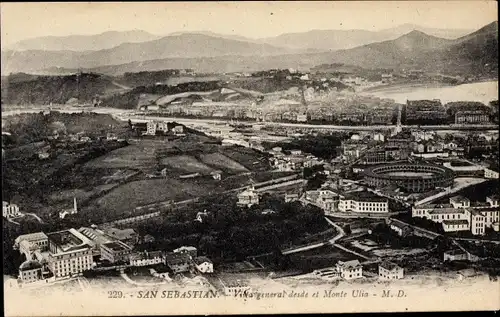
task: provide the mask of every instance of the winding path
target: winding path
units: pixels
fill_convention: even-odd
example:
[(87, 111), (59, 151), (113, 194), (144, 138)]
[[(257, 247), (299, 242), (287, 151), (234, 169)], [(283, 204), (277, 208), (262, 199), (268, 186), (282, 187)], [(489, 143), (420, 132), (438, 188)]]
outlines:
[(122, 271), (121, 270), (120, 275), (125, 281), (126, 281), (131, 284), (138, 286), (153, 286), (162, 285), (167, 283), (166, 281), (158, 283), (140, 283), (133, 280), (126, 274)]

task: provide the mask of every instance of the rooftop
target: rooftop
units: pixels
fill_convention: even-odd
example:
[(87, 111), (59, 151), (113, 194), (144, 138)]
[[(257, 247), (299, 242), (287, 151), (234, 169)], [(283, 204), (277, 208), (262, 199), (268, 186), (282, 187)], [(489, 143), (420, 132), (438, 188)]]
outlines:
[(490, 207), (491, 206), (490, 203), (482, 202), (471, 202), (470, 206), (473, 207), (477, 207), (475, 208), (480, 207), (478, 208), (484, 207), (482, 208), (486, 207)]
[(340, 261), (336, 264), (340, 267), (346, 269), (354, 269), (362, 266), (361, 265), (359, 261), (360, 260), (352, 260), (350, 261), (345, 261), (347, 262)]
[(500, 195), (496, 194), (492, 195), (491, 195), (486, 198), (492, 200), (494, 201), (498, 201), (500, 197)]
[(393, 221), (390, 224), (390, 226), (394, 226), (401, 229), (410, 230), (411, 228), (411, 227), (405, 224), (399, 222)]
[(401, 267), (394, 263), (386, 261), (380, 263), (380, 267), (381, 267), (387, 270), (392, 271), (402, 269)]
[(90, 240), (75, 229), (71, 228), (71, 229), (64, 230), (56, 232), (50, 233), (47, 235), (49, 240), (50, 241), (57, 246), (57, 250), (60, 252), (70, 252), (78, 250), (89, 247)]
[(19, 242), (24, 240), (33, 241), (45, 239), (48, 239), (48, 236), (43, 232), (37, 232), (33, 233), (21, 235), (17, 238), (16, 237), (16, 242), (19, 243)]
[(201, 257), (196, 257), (192, 260), (198, 265), (201, 264), (205, 262), (212, 263), (212, 262), (209, 258), (204, 256), (199, 256)]
[(131, 249), (131, 247), (120, 241), (116, 241), (112, 242), (109, 242), (102, 245), (103, 246), (110, 249), (115, 252), (132, 250)]
[(421, 204), (423, 205), (415, 206), (414, 205), (414, 209), (441, 209), (452, 208), (454, 207), (450, 204)]
[(79, 232), (97, 244), (103, 244), (109, 242), (111, 242), (111, 239), (102, 232), (102, 231), (91, 228), (86, 227), (82, 227), (77, 231)]
[(451, 202), (453, 202), (457, 203), (466, 202), (470, 202), (470, 200), (469, 199), (464, 197), (460, 195), (456, 195), (458, 196), (454, 196), (449, 199), (451, 204)]
[(190, 258), (189, 255), (182, 253), (168, 253), (166, 256), (166, 261), (168, 265), (176, 265), (183, 264), (189, 262)]
[(197, 248), (193, 246), (183, 246), (178, 248), (173, 251), (175, 253), (182, 252), (197, 251)]
[(161, 251), (153, 251), (149, 252), (145, 251), (147, 252), (140, 252), (134, 253), (130, 255), (130, 260), (141, 260), (152, 259), (165, 256), (163, 255), (165, 254)]
[(465, 212), (465, 210), (461, 208), (437, 208), (432, 210), (428, 213), (433, 214), (464, 214)]
[(351, 192), (345, 195), (345, 199), (348, 200), (352, 200), (366, 202), (387, 202), (388, 200), (387, 198), (381, 197), (368, 191), (360, 191), (356, 192)]
[(136, 233), (133, 229), (123, 229), (113, 228), (109, 228), (104, 231), (105, 233), (113, 238), (120, 240), (125, 240), (134, 238), (137, 234)]
[(19, 268), (20, 271), (26, 271), (31, 270), (38, 269), (42, 268), (42, 266), (38, 261), (30, 260), (31, 261), (26, 261), (21, 264)]

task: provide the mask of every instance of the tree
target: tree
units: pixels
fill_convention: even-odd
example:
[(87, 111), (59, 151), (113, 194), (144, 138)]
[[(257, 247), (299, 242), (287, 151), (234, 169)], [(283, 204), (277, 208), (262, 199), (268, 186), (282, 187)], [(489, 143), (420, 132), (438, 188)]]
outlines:
[(349, 224), (346, 224), (343, 229), (346, 235), (350, 235), (352, 232), (351, 228)]

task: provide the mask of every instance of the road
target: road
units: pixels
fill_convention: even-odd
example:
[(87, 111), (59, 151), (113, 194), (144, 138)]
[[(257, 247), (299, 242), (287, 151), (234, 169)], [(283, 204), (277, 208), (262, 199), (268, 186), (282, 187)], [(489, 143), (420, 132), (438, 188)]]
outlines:
[(29, 215), (33, 217), (39, 221), (39, 223), (44, 224), (44, 221), (37, 215), (33, 213), (26, 213), (24, 214)]
[(345, 236), (345, 232), (342, 227), (341, 227), (334, 222), (329, 219), (325, 217), (325, 219), (327, 222), (338, 230), (339, 233), (333, 238), (329, 241), (330, 244), (335, 247), (349, 253), (353, 254), (366, 260), (370, 261), (374, 260), (372, 258), (368, 257), (346, 247), (338, 244), (336, 242)]
[(456, 178), (455, 181), (457, 181), (462, 182), (457, 185), (457, 186), (447, 190), (425, 198), (419, 201), (415, 202), (415, 206), (421, 205), (426, 203), (430, 203), (440, 198), (453, 193), (457, 192), (470, 186), (476, 185), (481, 183), (487, 181), (487, 179), (477, 178)]
[(114, 81), (112, 81), (112, 85), (113, 84), (118, 87), (122, 89), (127, 90), (132, 89), (132, 88), (118, 83)]
[[(382, 130), (389, 130), (394, 129), (397, 125), (382, 125), (360, 126), (334, 125), (321, 125), (302, 123), (269, 122), (259, 122), (249, 121), (250, 124), (283, 127), (309, 129), (345, 130), (357, 130), (361, 131)], [(185, 124), (220, 124), (229, 123), (231, 120), (217, 119), (199, 119), (176, 117), (163, 117), (144, 115), (136, 115), (129, 113), (124, 113), (118, 117), (125, 121), (130, 119), (132, 123), (143, 123), (153, 120), (170, 121), (174, 121)], [(401, 128), (418, 128), (430, 130), (492, 130), (497, 131), (499, 125), (463, 125), (459, 126), (441, 125), (428, 126), (408, 125), (402, 125)]]
[(121, 270), (120, 275), (124, 280), (130, 284), (138, 286), (143, 286), (148, 287), (152, 286), (163, 285), (167, 283), (166, 281), (158, 283), (143, 283), (137, 282), (131, 279), (130, 278), (129, 276), (122, 271)]
[[(54, 111), (69, 113), (76, 113), (84, 111), (98, 113), (104, 113), (113, 115), (117, 119), (125, 121), (130, 120), (133, 122), (147, 122), (151, 120), (174, 121), (186, 124), (208, 124), (221, 124), (229, 123), (231, 119), (199, 119), (175, 117), (160, 117), (145, 115), (136, 115), (134, 111), (130, 110), (111, 108), (89, 107), (67, 107), (63, 109), (51, 109)], [(335, 125), (321, 125), (302, 123), (266, 122), (247, 121), (251, 124), (254, 124), (293, 128), (311, 129), (344, 130), (356, 130), (361, 131), (384, 130), (388, 130), (395, 129), (396, 125), (351, 126)], [(401, 128), (418, 128), (426, 130), (446, 131), (453, 130), (485, 130), (498, 131), (498, 125), (490, 124), (488, 125), (430, 125), (426, 126), (412, 125), (402, 125)], [(36, 113), (48, 109), (45, 107), (33, 107), (29, 108), (21, 108), (2, 111), (3, 117), (24, 113)], [(116, 85), (124, 89), (129, 89), (124, 85)]]

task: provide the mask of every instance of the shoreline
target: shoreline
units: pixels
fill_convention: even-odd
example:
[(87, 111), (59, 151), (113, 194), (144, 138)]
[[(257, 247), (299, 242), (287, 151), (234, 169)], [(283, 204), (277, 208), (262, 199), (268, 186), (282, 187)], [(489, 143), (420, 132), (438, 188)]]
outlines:
[(433, 81), (425, 82), (420, 82), (394, 83), (368, 87), (356, 91), (356, 93), (370, 93), (391, 92), (394, 90), (402, 89), (417, 88), (427, 88), (434, 89), (432, 88), (455, 87), (470, 84), (477, 84), (487, 82), (498, 82), (498, 78), (493, 78), (489, 79), (483, 79), (477, 80), (470, 82), (465, 82), (456, 84), (452, 84), (440, 82), (431, 82)]

